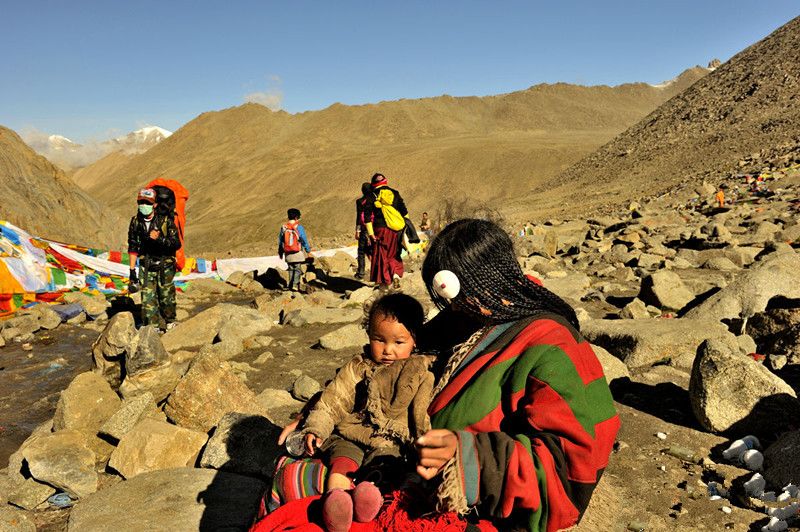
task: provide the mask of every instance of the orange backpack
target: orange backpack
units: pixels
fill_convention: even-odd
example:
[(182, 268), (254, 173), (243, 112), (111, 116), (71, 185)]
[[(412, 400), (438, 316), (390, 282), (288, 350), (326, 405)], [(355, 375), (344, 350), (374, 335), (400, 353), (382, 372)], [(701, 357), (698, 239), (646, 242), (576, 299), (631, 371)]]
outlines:
[(175, 180), (168, 180), (161, 178), (157, 178), (149, 183), (146, 187), (150, 188), (160, 186), (168, 188), (173, 192), (175, 199), (175, 216), (174, 221), (178, 230), (181, 247), (176, 253), (176, 265), (178, 271), (183, 270), (185, 263), (184, 236), (186, 219), (185, 214), (185, 206), (189, 196), (188, 190)]
[(299, 231), (297, 230), (298, 224), (296, 223), (287, 222), (287, 223), (283, 225), (283, 250), (284, 254), (298, 253), (301, 249), (301, 245)]

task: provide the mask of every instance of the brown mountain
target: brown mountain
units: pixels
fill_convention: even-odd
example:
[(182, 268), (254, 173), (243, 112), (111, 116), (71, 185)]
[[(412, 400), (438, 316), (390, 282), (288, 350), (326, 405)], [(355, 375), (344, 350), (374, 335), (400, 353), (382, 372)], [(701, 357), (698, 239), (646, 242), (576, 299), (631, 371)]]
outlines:
[(122, 239), (119, 233), (119, 218), (108, 210), (101, 206), (84, 191), (78, 187), (60, 170), (25, 144), (15, 132), (0, 125), (0, 213), (0, 217), (36, 235), (57, 240), (87, 245), (109, 247), (119, 244)]
[[(771, 167), (783, 167), (794, 161), (800, 161), (800, 16), (735, 56), (686, 90), (665, 103), (635, 125), (551, 181), (553, 193), (545, 202), (545, 211), (566, 211), (557, 199), (578, 190), (587, 191), (581, 209), (605, 205), (638, 197), (657, 195), (677, 185), (692, 184), (706, 177), (713, 178), (741, 171), (748, 172)], [(516, 211), (530, 211), (531, 203), (519, 202)]]
[(645, 84), (587, 87), (562, 84), (534, 86), (526, 90), (497, 96), (456, 98), (449, 96), (354, 106), (336, 104), (324, 110), (292, 115), (253, 104), (202, 114), (161, 143), (128, 161), (104, 160), (80, 172), (79, 180), (94, 196), (120, 210), (132, 211), (134, 191), (149, 179), (159, 175), (180, 180), (189, 190), (187, 243), (190, 250), (228, 250), (232, 247), (258, 243), (272, 250), (275, 230), (288, 207), (299, 206), (312, 235), (350, 234), (354, 222), (353, 202), (363, 181), (379, 170), (406, 196), (414, 219), (424, 210), (435, 212), (443, 200), (467, 197), (497, 204), (528, 194), (531, 187), (557, 174), (705, 75), (707, 70), (696, 66), (661, 88)]

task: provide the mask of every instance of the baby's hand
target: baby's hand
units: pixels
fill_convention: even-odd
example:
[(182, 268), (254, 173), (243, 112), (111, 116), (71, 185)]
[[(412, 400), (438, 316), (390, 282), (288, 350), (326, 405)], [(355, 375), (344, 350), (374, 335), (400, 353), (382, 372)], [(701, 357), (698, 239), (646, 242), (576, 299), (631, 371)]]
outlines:
[(314, 456), (315, 450), (321, 446), (324, 440), (312, 433), (306, 433), (304, 440), (306, 453), (310, 456)]

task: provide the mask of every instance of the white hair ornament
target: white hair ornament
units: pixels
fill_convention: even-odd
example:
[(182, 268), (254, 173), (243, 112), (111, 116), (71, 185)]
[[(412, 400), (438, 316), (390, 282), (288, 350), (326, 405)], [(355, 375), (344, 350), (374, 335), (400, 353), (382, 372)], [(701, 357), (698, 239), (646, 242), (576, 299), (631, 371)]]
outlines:
[(433, 285), (433, 290), (440, 296), (448, 301), (452, 300), (460, 293), (460, 282), (456, 274), (449, 270), (441, 270), (434, 275), (432, 283)]

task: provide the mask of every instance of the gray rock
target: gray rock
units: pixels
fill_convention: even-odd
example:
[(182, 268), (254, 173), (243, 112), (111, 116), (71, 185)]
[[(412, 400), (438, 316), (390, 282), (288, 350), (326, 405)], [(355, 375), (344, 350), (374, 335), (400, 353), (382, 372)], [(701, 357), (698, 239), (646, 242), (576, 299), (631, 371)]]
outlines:
[(267, 411), (271, 413), (276, 410), (291, 409), (298, 411), (304, 406), (305, 402), (294, 399), (289, 391), (269, 388), (265, 388), (255, 399), (264, 406)]
[(62, 320), (60, 315), (47, 305), (38, 305), (35, 307), (38, 312), (39, 316), (38, 318), (40, 327), (47, 330), (52, 330), (57, 328), (61, 324)]
[(620, 313), (620, 317), (626, 319), (649, 319), (651, 316), (645, 304), (639, 298), (635, 298), (624, 307)]
[(186, 365), (172, 362), (159, 366), (152, 367), (141, 371), (135, 375), (128, 375), (125, 379), (120, 387), (120, 392), (123, 398), (130, 399), (146, 393), (151, 393), (154, 399), (157, 403), (162, 402), (175, 388), (186, 372)]
[(156, 406), (153, 395), (148, 391), (139, 396), (124, 400), (121, 405), (118, 411), (111, 416), (100, 428), (99, 432), (115, 439), (119, 440), (132, 429), (138, 422), (146, 417), (156, 417), (161, 413)]
[(348, 323), (358, 321), (363, 318), (363, 311), (356, 309), (303, 308), (289, 312), (285, 316), (283, 324), (298, 327), (302, 327), (311, 324), (328, 323), (326, 324), (343, 323)]
[(152, 325), (140, 327), (138, 334), (126, 350), (125, 362), (126, 364), (126, 373), (131, 376), (134, 376), (141, 372), (154, 367), (163, 365), (169, 362), (169, 355), (162, 343), (160, 334), (158, 328)]
[(800, 405), (792, 388), (762, 365), (739, 352), (727, 342), (712, 339), (701, 343), (693, 366), (689, 388), (689, 395), (693, 412), (702, 426), (709, 430), (717, 432), (727, 431), (734, 435), (757, 433), (772, 433), (800, 420)]
[(770, 368), (775, 371), (779, 371), (787, 364), (788, 360), (787, 356), (782, 355), (770, 354), (767, 360)]
[(0, 507), (0, 529), (4, 532), (36, 532), (36, 527), (33, 521), (28, 517), (24, 511), (14, 509), (7, 506), (3, 507)]
[(32, 510), (44, 502), (52, 495), (56, 492), (55, 488), (47, 484), (43, 484), (31, 478), (25, 481), (9, 494), (8, 502), (14, 505), (27, 510)]
[(133, 315), (129, 312), (121, 312), (111, 317), (104, 330), (92, 345), (93, 365), (93, 370), (100, 375), (114, 388), (118, 388), (123, 378), (123, 361), (125, 352), (128, 346), (136, 336), (136, 332)]
[(343, 327), (322, 336), (319, 340), (319, 344), (323, 349), (332, 350), (336, 350), (361, 347), (368, 342), (368, 338), (363, 328), (360, 324), (348, 324)]
[(244, 346), (242, 341), (237, 339), (231, 339), (204, 346), (200, 350), (199, 355), (213, 355), (221, 361), (229, 360), (241, 354), (244, 350)]
[(254, 476), (269, 477), (274, 473), (275, 461), (282, 451), (276, 442), (283, 429), (262, 416), (230, 412), (221, 419), (203, 453), (200, 464), (202, 467)]
[(757, 347), (756, 343), (752, 337), (745, 334), (736, 337), (737, 343), (742, 353), (746, 354), (757, 353)]
[(53, 422), (54, 430), (72, 429), (95, 434), (100, 428), (119, 408), (121, 401), (105, 379), (93, 372), (86, 372), (76, 376), (67, 388), (63, 391), (57, 404)]
[(248, 280), (254, 280), (255, 276), (255, 272), (251, 271), (246, 273), (241, 271), (235, 271), (228, 276), (225, 280), (225, 282), (235, 287), (239, 287), (243, 284)]
[(95, 454), (88, 446), (86, 436), (80, 432), (67, 429), (38, 438), (23, 449), (22, 454), (27, 463), (32, 477), (37, 480), (49, 484), (66, 492), (74, 499), (82, 498), (97, 491), (98, 476), (95, 467)]
[(191, 297), (228, 294), (234, 294), (241, 293), (238, 288), (219, 280), (208, 278), (193, 279), (186, 288), (184, 292), (187, 296)]
[(63, 302), (68, 304), (73, 303), (78, 303), (83, 307), (86, 314), (93, 319), (96, 319), (106, 314), (106, 310), (111, 304), (106, 300), (104, 296), (92, 296), (82, 292), (66, 292), (63, 297)]
[(41, 327), (37, 315), (31, 314), (24, 314), (12, 317), (7, 320), (2, 324), (3, 328), (12, 328), (18, 331), (18, 336), (30, 335), (38, 331)]
[(560, 297), (580, 301), (588, 292), (591, 285), (591, 281), (587, 275), (580, 273), (571, 273), (562, 278), (548, 278), (543, 280), (543, 285), (549, 290), (555, 293)]
[(297, 399), (302, 401), (306, 401), (308, 400), (321, 390), (321, 385), (314, 379), (305, 375), (300, 375), (294, 382), (292, 386), (292, 396)]
[(619, 359), (615, 357), (605, 349), (596, 345), (592, 345), (592, 349), (600, 362), (603, 368), (606, 379), (609, 383), (617, 378), (630, 377), (630, 373), (627, 366)]
[(306, 299), (302, 294), (295, 292), (285, 292), (275, 296), (269, 294), (265, 294), (255, 298), (253, 305), (258, 311), (264, 314), (270, 319), (276, 321), (281, 321), (286, 314), (292, 311), (310, 306)]
[(782, 435), (764, 451), (764, 475), (769, 487), (779, 493), (782, 488), (790, 483), (797, 485), (800, 478), (800, 430), (795, 429)]
[(237, 412), (268, 415), (255, 398), (255, 394), (235, 375), (222, 367), (220, 361), (212, 356), (204, 356), (195, 359), (189, 371), (180, 381), (169, 397), (164, 411), (170, 419), (179, 425), (207, 433), (228, 412)]
[(686, 287), (678, 274), (670, 271), (660, 271), (646, 277), (642, 281), (639, 297), (643, 302), (654, 305), (663, 309), (676, 310), (676, 311), (681, 309), (694, 299), (695, 294)]
[[(219, 304), (201, 312), (174, 327), (162, 336), (162, 342), (166, 350), (170, 352), (188, 348), (196, 348), (212, 343), (218, 332), (224, 309), (223, 305)], [(230, 286), (218, 281), (213, 281), (224, 286)], [(193, 282), (193, 284), (201, 280), (200, 279)]]
[(258, 502), (266, 487), (265, 483), (259, 480), (235, 474), (202, 469), (180, 468), (145, 473), (101, 491), (78, 503), (70, 514), (68, 531), (73, 532), (104, 532), (110, 530), (117, 532), (139, 532), (145, 530), (247, 530), (251, 525), (258, 507)]
[(732, 271), (740, 269), (735, 263), (726, 257), (715, 257), (709, 259), (703, 263), (702, 267), (707, 269), (725, 271)]
[(2, 336), (4, 343), (13, 341), (17, 338), (22, 336), (22, 332), (18, 329), (14, 327), (7, 326), (0, 331), (0, 336)]
[(787, 298), (800, 298), (800, 255), (793, 252), (779, 254), (769, 258), (760, 264), (741, 274), (727, 286), (696, 307), (686, 313), (686, 317), (710, 318), (716, 320), (750, 317), (765, 310), (770, 300), (777, 295)]
[(658, 255), (647, 253), (642, 253), (639, 257), (637, 261), (637, 266), (648, 270), (652, 270), (658, 268), (662, 266), (664, 262), (664, 257)]
[(111, 456), (109, 466), (120, 473), (124, 478), (129, 479), (146, 472), (164, 469), (194, 466), (202, 448), (209, 438), (205, 433), (173, 425), (163, 421), (145, 418), (126, 434), (122, 438)]
[(356, 260), (350, 255), (340, 251), (329, 257), (322, 257), (317, 259), (315, 263), (315, 267), (321, 270), (330, 276), (336, 276), (349, 275), (352, 271), (354, 266), (356, 266)]
[(582, 324), (581, 331), (584, 337), (592, 343), (603, 347), (620, 359), (630, 368), (635, 368), (649, 366), (659, 362), (667, 362), (671, 365), (684, 368), (692, 367), (697, 348), (705, 339), (714, 338), (735, 344), (735, 337), (720, 323), (703, 320), (671, 319), (654, 319), (650, 320), (590, 320)]
[(217, 335), (220, 341), (236, 341), (241, 342), (247, 338), (263, 334), (270, 330), (274, 322), (256, 310), (250, 309), (243, 307), (231, 307), (226, 310), (225, 320), (221, 325)]

